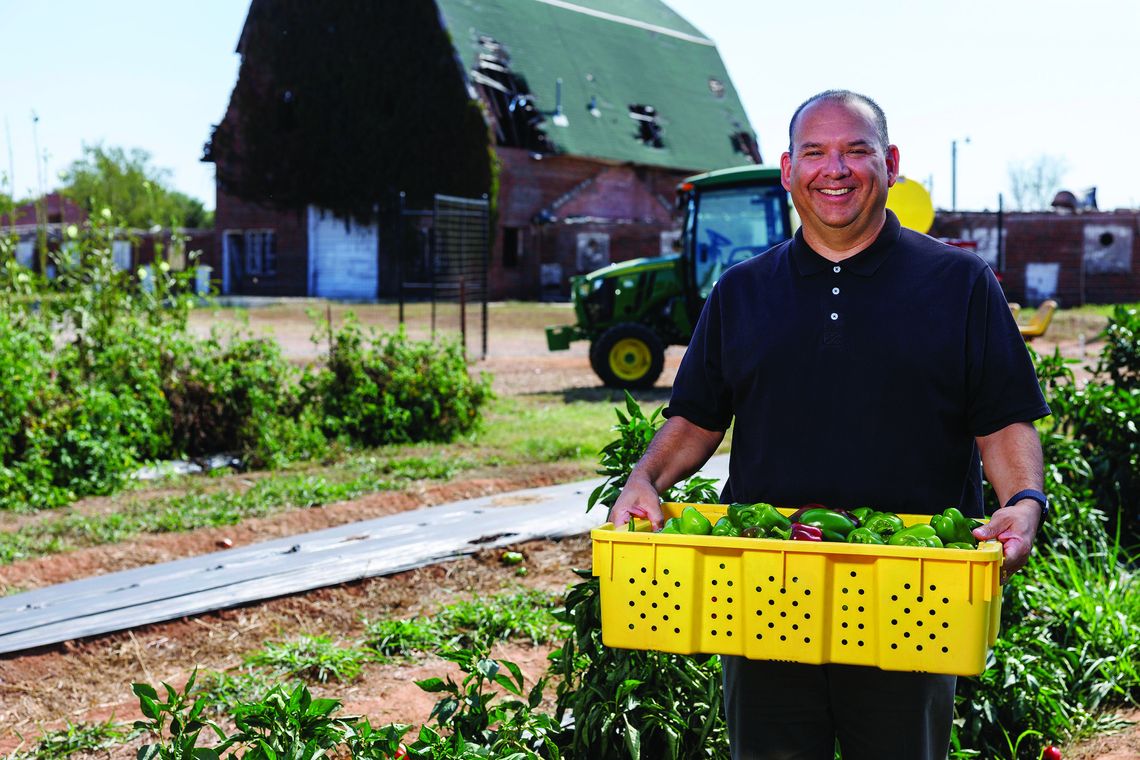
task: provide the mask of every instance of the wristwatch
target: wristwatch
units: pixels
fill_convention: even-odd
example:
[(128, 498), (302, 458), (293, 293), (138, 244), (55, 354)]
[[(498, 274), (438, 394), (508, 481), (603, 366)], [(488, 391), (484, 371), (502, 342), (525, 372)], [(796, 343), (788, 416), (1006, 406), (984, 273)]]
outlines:
[(1007, 502), (1004, 506), (1008, 507), (1015, 504), (1021, 500), (1028, 499), (1035, 501), (1041, 506), (1041, 521), (1043, 522), (1048, 515), (1050, 510), (1047, 495), (1040, 491), (1035, 489), (1024, 489), (1014, 494)]

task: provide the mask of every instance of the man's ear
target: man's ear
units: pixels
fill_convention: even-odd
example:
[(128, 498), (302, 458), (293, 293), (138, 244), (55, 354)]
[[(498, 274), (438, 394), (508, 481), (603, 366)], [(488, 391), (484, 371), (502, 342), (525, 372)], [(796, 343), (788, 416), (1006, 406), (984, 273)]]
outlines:
[(781, 157), (780, 161), (781, 173), (781, 182), (785, 190), (791, 192), (791, 156), (789, 152), (784, 152)]
[(894, 185), (899, 175), (899, 151), (896, 145), (891, 144), (887, 146), (887, 150), (885, 155), (887, 171), (887, 186), (890, 187)]

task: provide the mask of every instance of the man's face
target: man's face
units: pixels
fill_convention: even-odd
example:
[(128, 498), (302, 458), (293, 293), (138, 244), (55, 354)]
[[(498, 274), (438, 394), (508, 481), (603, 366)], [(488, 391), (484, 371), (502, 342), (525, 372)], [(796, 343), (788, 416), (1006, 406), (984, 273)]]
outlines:
[(791, 193), (793, 202), (807, 231), (830, 240), (838, 236), (857, 241), (881, 226), (889, 186), (893, 186), (898, 174), (898, 149), (891, 144), (884, 152), (869, 109), (861, 104), (823, 100), (814, 103), (801, 112), (794, 128), (792, 150), (781, 157), (782, 184)]

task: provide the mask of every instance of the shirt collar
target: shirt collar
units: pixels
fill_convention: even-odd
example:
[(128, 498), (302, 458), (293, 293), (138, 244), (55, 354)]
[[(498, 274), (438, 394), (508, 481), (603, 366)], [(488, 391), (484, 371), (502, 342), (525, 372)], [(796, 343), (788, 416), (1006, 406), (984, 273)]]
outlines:
[[(885, 222), (879, 234), (871, 245), (853, 256), (839, 263), (845, 269), (861, 276), (872, 276), (891, 253), (901, 234), (901, 226), (896, 215), (887, 208)], [(815, 251), (804, 241), (802, 227), (796, 231), (791, 248), (792, 258), (799, 273), (806, 276), (821, 272), (835, 264)]]

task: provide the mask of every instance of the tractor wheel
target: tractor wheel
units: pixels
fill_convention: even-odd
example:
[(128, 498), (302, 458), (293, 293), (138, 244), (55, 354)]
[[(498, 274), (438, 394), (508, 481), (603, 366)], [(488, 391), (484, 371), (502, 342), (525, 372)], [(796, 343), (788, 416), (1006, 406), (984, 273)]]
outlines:
[(637, 323), (621, 323), (607, 330), (590, 348), (591, 366), (606, 386), (627, 389), (652, 387), (662, 372), (664, 363), (664, 346), (662, 340), (651, 330)]

